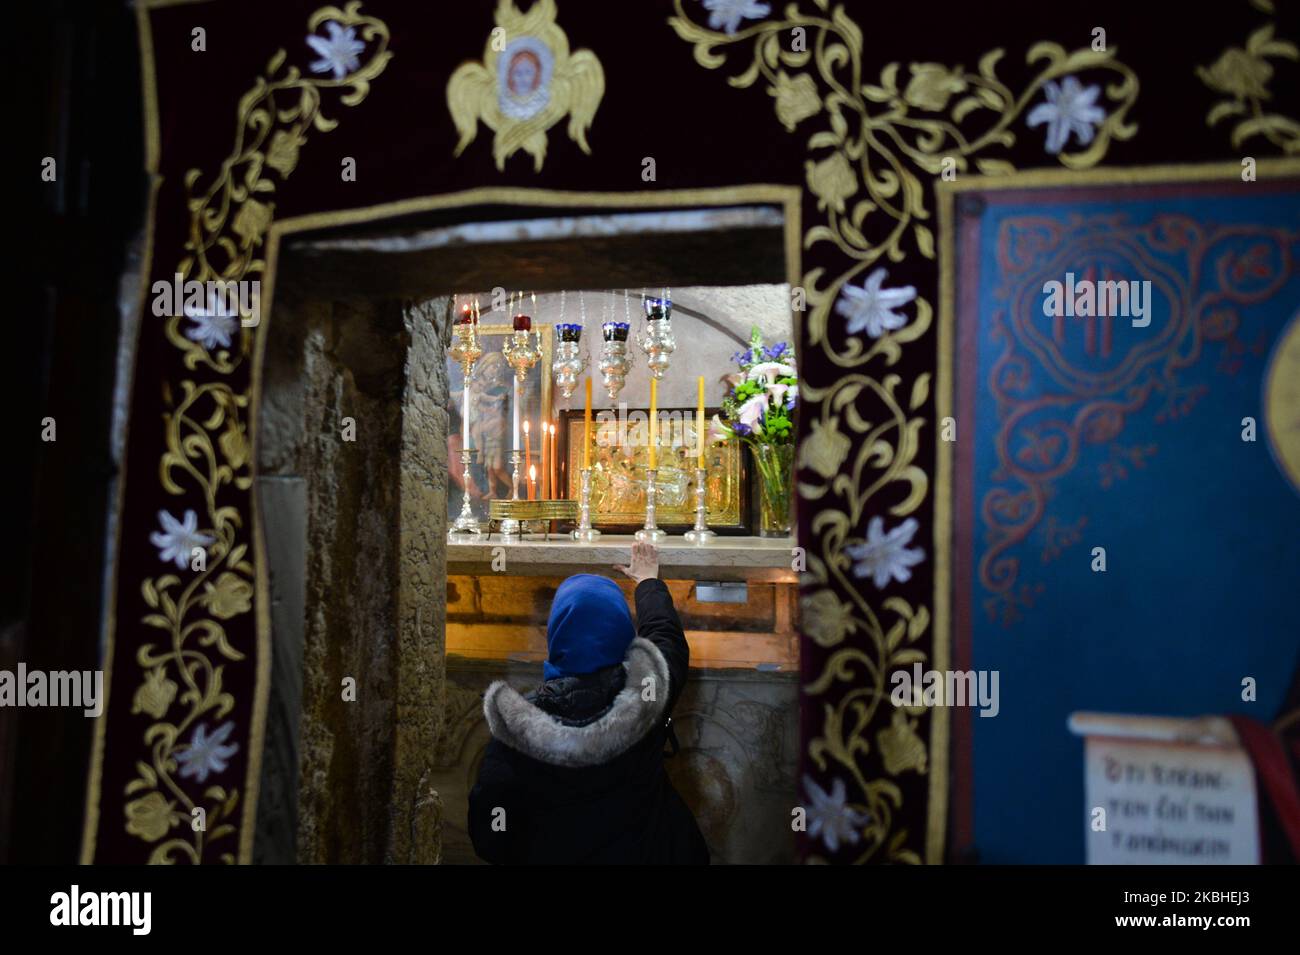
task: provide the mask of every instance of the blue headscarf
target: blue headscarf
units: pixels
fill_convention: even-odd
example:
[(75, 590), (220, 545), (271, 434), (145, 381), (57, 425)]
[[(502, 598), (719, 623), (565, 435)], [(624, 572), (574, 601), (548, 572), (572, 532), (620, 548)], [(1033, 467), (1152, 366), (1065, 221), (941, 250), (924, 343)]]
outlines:
[(546, 680), (595, 672), (623, 661), (628, 647), (635, 636), (635, 630), (625, 597), (620, 587), (611, 579), (589, 574), (579, 574), (568, 578), (558, 587), (552, 605), (547, 627), (548, 658), (544, 665), (544, 676)]

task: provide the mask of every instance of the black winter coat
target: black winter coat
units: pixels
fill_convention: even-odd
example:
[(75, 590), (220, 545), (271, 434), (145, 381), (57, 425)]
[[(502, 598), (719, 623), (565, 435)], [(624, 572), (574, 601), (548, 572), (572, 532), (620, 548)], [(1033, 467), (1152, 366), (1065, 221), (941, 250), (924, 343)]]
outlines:
[(469, 833), (478, 856), (491, 863), (538, 864), (708, 864), (708, 850), (691, 812), (668, 779), (663, 763), (670, 715), (688, 674), (689, 648), (667, 587), (657, 579), (641, 581), (635, 592), (638, 631), (623, 664), (589, 675), (551, 680), (526, 698), (499, 680), (485, 694), (484, 709), (493, 737), (486, 748), (469, 801)]

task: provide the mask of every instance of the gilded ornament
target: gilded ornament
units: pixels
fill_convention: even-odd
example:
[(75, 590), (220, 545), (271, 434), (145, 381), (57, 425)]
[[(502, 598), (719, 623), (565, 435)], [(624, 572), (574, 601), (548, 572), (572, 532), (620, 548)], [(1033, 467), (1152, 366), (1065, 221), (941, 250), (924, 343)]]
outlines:
[(570, 52), (567, 36), (556, 22), (557, 10), (554, 0), (536, 0), (525, 15), (509, 0), (500, 0), (494, 16), (498, 28), (488, 38), (481, 62), (465, 62), (453, 72), (446, 89), (447, 106), (460, 137), (453, 154), (458, 157), (476, 137), (480, 120), (494, 132), (493, 155), (497, 169), (503, 171), (506, 160), (521, 149), (533, 157), (535, 171), (540, 171), (545, 159), (548, 130), (567, 116), (567, 133), (585, 154), (592, 153), (586, 137), (605, 90), (604, 70), (595, 54), (589, 50)]

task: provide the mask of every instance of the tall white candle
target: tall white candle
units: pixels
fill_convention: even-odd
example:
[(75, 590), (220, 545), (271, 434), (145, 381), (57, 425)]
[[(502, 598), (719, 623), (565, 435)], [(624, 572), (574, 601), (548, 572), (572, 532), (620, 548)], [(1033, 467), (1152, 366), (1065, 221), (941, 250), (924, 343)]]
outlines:
[(469, 448), (470, 435), (469, 418), (470, 396), (470, 385), (468, 379), (464, 382), (463, 393), (463, 400), (462, 421), (463, 425), (462, 446), (465, 450)]
[(513, 445), (512, 450), (517, 451), (521, 449), (520, 438), (520, 403), (519, 380), (517, 376), (512, 375), (513, 421)]

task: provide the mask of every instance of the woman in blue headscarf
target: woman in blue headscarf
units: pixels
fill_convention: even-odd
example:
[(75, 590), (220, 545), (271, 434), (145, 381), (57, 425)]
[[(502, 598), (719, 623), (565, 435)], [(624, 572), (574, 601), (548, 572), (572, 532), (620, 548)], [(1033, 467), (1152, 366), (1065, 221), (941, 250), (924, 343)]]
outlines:
[(548, 655), (540, 688), (525, 697), (499, 680), (485, 693), (484, 712), (493, 737), (487, 747), (469, 801), (469, 831), (478, 856), (492, 863), (706, 864), (709, 852), (691, 812), (669, 781), (663, 765), (665, 746), (672, 742), (671, 712), (687, 676), (690, 652), (668, 589), (658, 578), (658, 554), (652, 543), (635, 543), (630, 565), (616, 567), (635, 581), (636, 626), (620, 586), (608, 578), (585, 574), (568, 578), (557, 590), (547, 624)]

